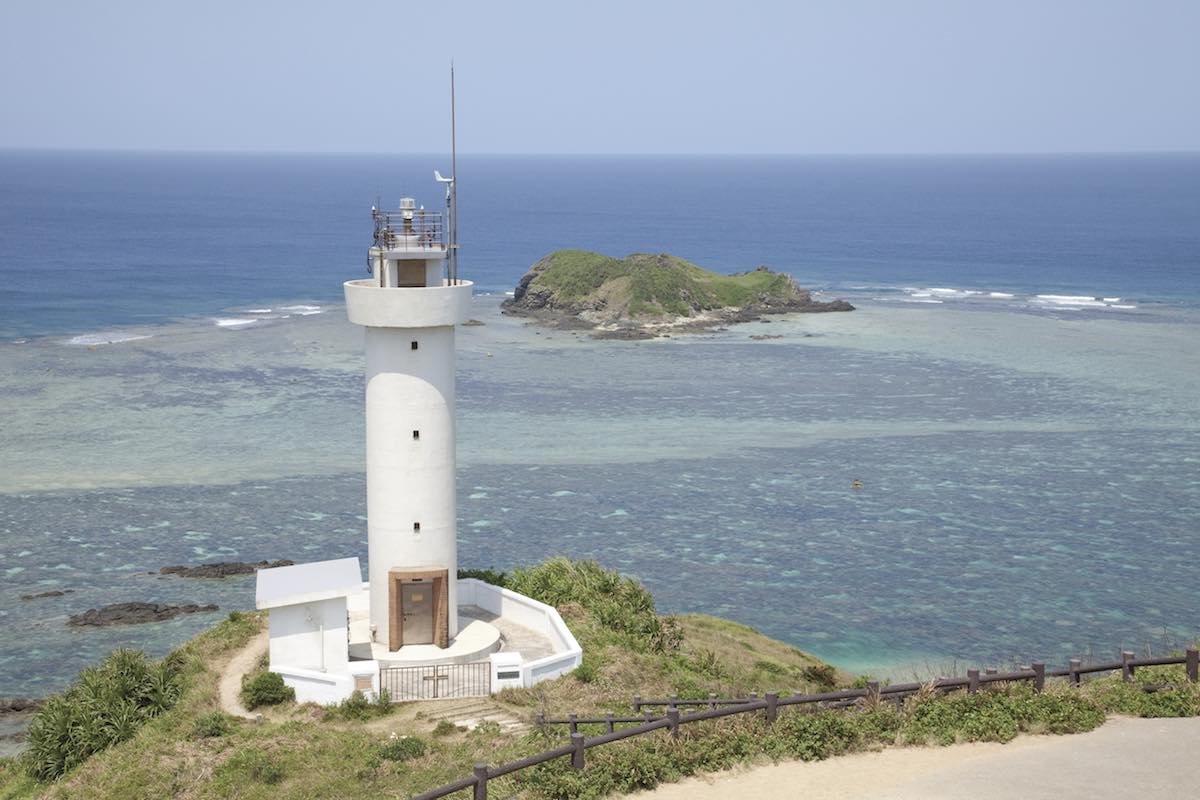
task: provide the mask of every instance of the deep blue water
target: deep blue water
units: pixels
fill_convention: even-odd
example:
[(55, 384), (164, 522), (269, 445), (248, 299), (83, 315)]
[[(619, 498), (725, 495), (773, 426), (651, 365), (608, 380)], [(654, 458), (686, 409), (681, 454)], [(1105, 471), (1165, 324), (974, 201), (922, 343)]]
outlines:
[[(583, 247), (621, 256), (630, 252), (672, 252), (711, 268), (732, 271), (767, 263), (819, 288), (922, 285), (1192, 302), (1200, 298), (1200, 155), (951, 157), (463, 157), (460, 162), (462, 268), (484, 292), (509, 290), (528, 266), (554, 248)], [(0, 338), (70, 332), (216, 313), (228, 307), (294, 299), (337, 300), (342, 279), (364, 265), (370, 234), (369, 209), (377, 196), (390, 208), (405, 193), (433, 209), (444, 202), (431, 172), (445, 160), (434, 156), (223, 155), (14, 152), (0, 152)]]

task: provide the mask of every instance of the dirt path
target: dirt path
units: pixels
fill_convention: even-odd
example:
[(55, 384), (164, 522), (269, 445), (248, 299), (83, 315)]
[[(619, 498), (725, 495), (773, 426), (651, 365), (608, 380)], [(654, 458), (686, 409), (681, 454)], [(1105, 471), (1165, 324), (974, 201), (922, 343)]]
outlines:
[(1200, 718), (1174, 719), (1140, 719), (1116, 718), (1091, 733), (1065, 736), (1023, 736), (1008, 744), (978, 743), (939, 748), (891, 748), (875, 753), (856, 754), (817, 762), (787, 762), (688, 780), (631, 796), (640, 800), (715, 800), (728, 797), (785, 798), (802, 797), (806, 800), (949, 800), (956, 797), (977, 800), (1061, 800), (1065, 797), (1110, 798), (1161, 798), (1191, 796), (1200, 784)]
[(228, 714), (253, 720), (256, 716), (244, 708), (239, 700), (242, 676), (253, 669), (261, 655), (266, 652), (268, 644), (268, 633), (265, 629), (258, 634), (241, 650), (232, 657), (222, 670), (218, 685), (221, 709)]

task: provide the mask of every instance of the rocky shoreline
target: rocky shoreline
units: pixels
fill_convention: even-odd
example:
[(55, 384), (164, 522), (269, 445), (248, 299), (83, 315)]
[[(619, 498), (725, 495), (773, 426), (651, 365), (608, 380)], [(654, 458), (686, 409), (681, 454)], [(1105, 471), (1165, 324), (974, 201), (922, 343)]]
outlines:
[(184, 614), (201, 613), (217, 611), (219, 607), (214, 604), (201, 605), (193, 604), (179, 605), (139, 602), (125, 602), (94, 608), (80, 614), (70, 616), (66, 624), (75, 627), (104, 627), (166, 621)]
[(183, 565), (168, 566), (160, 568), (159, 573), (165, 575), (171, 574), (187, 578), (196, 578), (219, 579), (234, 576), (255, 573), (258, 569), (292, 566), (295, 562), (285, 559), (275, 561), (245, 562), (215, 562), (195, 566)]

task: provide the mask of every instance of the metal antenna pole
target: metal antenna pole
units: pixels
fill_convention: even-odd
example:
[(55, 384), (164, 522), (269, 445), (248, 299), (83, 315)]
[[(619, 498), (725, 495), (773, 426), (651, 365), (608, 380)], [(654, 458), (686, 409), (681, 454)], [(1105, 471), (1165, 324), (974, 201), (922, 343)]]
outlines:
[(458, 285), (458, 262), (457, 217), (457, 181), (456, 158), (456, 126), (454, 64), (452, 59), (450, 72), (451, 82), (452, 143), (452, 181), (451, 185), (452, 195), (451, 245), (452, 267), (452, 283)]

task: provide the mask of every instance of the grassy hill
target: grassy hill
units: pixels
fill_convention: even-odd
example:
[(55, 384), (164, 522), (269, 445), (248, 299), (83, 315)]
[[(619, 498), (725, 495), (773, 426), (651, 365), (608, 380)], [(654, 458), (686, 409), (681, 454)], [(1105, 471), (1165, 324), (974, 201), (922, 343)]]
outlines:
[[(468, 775), (474, 763), (500, 764), (563, 744), (563, 729), (510, 734), (489, 723), (469, 732), (435, 719), (437, 703), (372, 704), (361, 702), (330, 709), (287, 702), (264, 710), (261, 724), (227, 716), (220, 709), (217, 685), (225, 664), (264, 629), (264, 615), (236, 612), (156, 665), (137, 669), (152, 690), (165, 673), (178, 689), (160, 711), (131, 723), (124, 714), (128, 698), (110, 689), (130, 683), (126, 667), (138, 660), (116, 653), (102, 669), (87, 672), (73, 691), (87, 696), (74, 729), (42, 719), (42, 734), (24, 759), (0, 759), (0, 800), (23, 798), (173, 798), (320, 799), (406, 797)], [(1008, 741), (1020, 732), (1063, 733), (1093, 729), (1110, 713), (1184, 717), (1200, 713), (1200, 689), (1190, 685), (1149, 694), (1116, 678), (1090, 681), (1082, 690), (1056, 684), (1036, 695), (1024, 684), (972, 694), (912, 696), (900, 710), (883, 701), (847, 711), (787, 711), (770, 727), (757, 715), (686, 726), (678, 738), (655, 734), (589, 751), (586, 771), (576, 773), (563, 759), (492, 782), (494, 796), (548, 800), (604, 797), (742, 763), (791, 758), (812, 759), (897, 744), (947, 744), (957, 741)], [(493, 698), (500, 706), (520, 715), (627, 712), (632, 695), (704, 697), (710, 690), (724, 696), (750, 691), (810, 691), (845, 683), (850, 677), (796, 649), (736, 623), (700, 615), (660, 616), (643, 586), (594, 564), (555, 559), (535, 567), (485, 577), (556, 605), (585, 649), (584, 666), (572, 674), (528, 689), (508, 690)], [(34, 751), (47, 744), (68, 753), (94, 733), (113, 740), (54, 780), (37, 781), (29, 774)], [(1182, 667), (1139, 668), (1139, 681), (1182, 685)]]
[(694, 318), (707, 313), (728, 312), (714, 321), (738, 321), (735, 315), (749, 317), (764, 312), (852, 310), (844, 301), (825, 303), (814, 301), (810, 293), (798, 286), (790, 276), (761, 267), (753, 271), (732, 275), (715, 273), (672, 255), (635, 254), (619, 259), (586, 250), (560, 250), (540, 259), (522, 278), (504, 308), (511, 313), (558, 319), (571, 318), (595, 325), (620, 322), (657, 322), (679, 318)]

